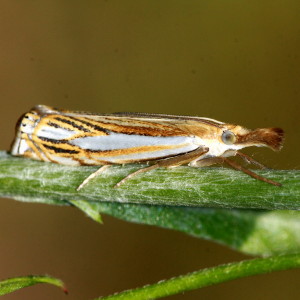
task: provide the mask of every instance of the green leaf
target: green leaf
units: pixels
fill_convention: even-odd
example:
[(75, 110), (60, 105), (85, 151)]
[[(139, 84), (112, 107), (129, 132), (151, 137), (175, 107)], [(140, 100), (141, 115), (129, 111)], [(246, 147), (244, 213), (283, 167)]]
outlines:
[(85, 178), (98, 168), (92, 167), (73, 167), (36, 161), (24, 158), (12, 157), (4, 152), (0, 152), (0, 195), (24, 201), (36, 201), (55, 204), (67, 204), (67, 201), (74, 200), (101, 201), (129, 203), (183, 206), (241, 208), (270, 209), (300, 209), (300, 170), (291, 170), (287, 171), (275, 170), (256, 171), (261, 175), (282, 183), (283, 187), (277, 187), (254, 179), (240, 172), (225, 168), (208, 168), (198, 169), (185, 166), (172, 169), (159, 169), (134, 177), (119, 188), (112, 187), (128, 174), (142, 167), (141, 165), (112, 166), (99, 176), (92, 180), (79, 193), (75, 190)]
[(102, 219), (99, 211), (97, 207), (97, 203), (87, 202), (89, 201), (77, 200), (70, 200), (69, 202), (75, 206), (79, 209), (83, 211), (86, 215), (95, 221), (101, 224), (102, 224)]
[(11, 278), (6, 280), (0, 281), (0, 296), (13, 292), (22, 288), (28, 287), (36, 284), (43, 283), (54, 285), (63, 289), (64, 292), (67, 293), (67, 291), (64, 286), (62, 281), (58, 279), (48, 276), (37, 276), (32, 275), (28, 276)]
[(96, 300), (140, 300), (157, 299), (212, 285), (240, 278), (276, 271), (300, 267), (300, 254), (294, 254), (292, 255), (278, 256), (267, 258), (256, 259), (223, 265), (207, 269), (202, 270), (159, 282), (155, 284), (149, 285), (132, 290), (128, 290), (121, 293), (95, 299)]
[(157, 226), (177, 230), (196, 237), (212, 240), (248, 254), (265, 256), (269, 255), (293, 253), (300, 251), (300, 212), (296, 211), (267, 211), (245, 210), (233, 210), (208, 208), (176, 207), (144, 205), (94, 202), (94, 209), (102, 213), (108, 214), (127, 221)]

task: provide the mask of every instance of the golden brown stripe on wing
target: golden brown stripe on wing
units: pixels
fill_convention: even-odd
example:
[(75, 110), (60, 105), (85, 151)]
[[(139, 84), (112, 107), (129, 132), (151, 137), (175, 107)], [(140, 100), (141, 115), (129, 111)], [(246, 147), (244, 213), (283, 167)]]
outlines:
[(91, 153), (92, 157), (96, 156), (113, 157), (123, 155), (137, 154), (141, 153), (154, 152), (164, 150), (176, 149), (181, 148), (187, 146), (187, 145), (182, 144), (180, 145), (171, 145), (173, 146), (168, 145), (164, 146), (165, 145), (149, 146), (143, 146), (127, 148), (122, 149), (108, 150), (99, 151), (93, 150), (86, 150), (87, 153)]

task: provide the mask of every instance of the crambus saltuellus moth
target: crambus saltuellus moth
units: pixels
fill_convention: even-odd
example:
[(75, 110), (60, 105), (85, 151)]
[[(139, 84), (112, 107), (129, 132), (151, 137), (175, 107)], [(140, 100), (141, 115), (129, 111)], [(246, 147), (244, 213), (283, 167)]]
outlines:
[(192, 167), (201, 167), (219, 163), (226, 163), (235, 169), (240, 170), (256, 179), (278, 186), (280, 184), (257, 174), (228, 159), (229, 156), (239, 156), (248, 163), (253, 163), (262, 168), (264, 166), (238, 150), (250, 146), (264, 146), (276, 150), (280, 150), (282, 146), (284, 133), (281, 128), (267, 128), (250, 130), (237, 125), (228, 124), (211, 119), (198, 117), (135, 113), (95, 114), (58, 110), (42, 105), (38, 105), (22, 116), (17, 125), (16, 136), (11, 149), (11, 155), (27, 157), (33, 159), (68, 165), (97, 165), (102, 166), (92, 174), (79, 186), (77, 190), (81, 189), (89, 180), (105, 170), (109, 165), (147, 162), (152, 164), (129, 175), (116, 184), (116, 188), (133, 176), (159, 167), (174, 167), (186, 164)]

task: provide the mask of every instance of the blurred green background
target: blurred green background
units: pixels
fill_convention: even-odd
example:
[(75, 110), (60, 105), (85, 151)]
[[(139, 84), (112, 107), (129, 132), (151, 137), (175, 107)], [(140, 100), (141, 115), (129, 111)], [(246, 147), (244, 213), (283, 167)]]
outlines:
[[(276, 126), (284, 128), (287, 137), (282, 152), (275, 153), (267, 149), (250, 149), (246, 151), (262, 162), (274, 168), (300, 168), (299, 156), (300, 32), (300, 1), (131, 1), (45, 1), (0, 1), (0, 97), (1, 101), (0, 138), (1, 149), (8, 149), (14, 135), (14, 126), (19, 116), (36, 104), (45, 104), (63, 108), (96, 112), (132, 111), (205, 116), (246, 126), (250, 128)], [(104, 216), (104, 226), (99, 226), (75, 209), (33, 204), (25, 204), (6, 199), (0, 199), (0, 278), (31, 274), (51, 274), (64, 280), (70, 291), (69, 299), (88, 299), (160, 280), (199, 269), (246, 258), (245, 256), (219, 245), (189, 237), (176, 232), (128, 223)], [(300, 271), (295, 270), (240, 280), (169, 298), (171, 299), (299, 299)], [(66, 299), (62, 292), (52, 287), (38, 286), (7, 295), (5, 299)]]

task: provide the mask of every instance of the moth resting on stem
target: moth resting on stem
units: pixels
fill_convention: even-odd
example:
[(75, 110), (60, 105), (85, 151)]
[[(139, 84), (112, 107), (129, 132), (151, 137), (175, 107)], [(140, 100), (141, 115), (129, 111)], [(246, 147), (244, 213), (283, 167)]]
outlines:
[(107, 169), (110, 165), (147, 162), (153, 164), (130, 174), (114, 186), (118, 187), (133, 176), (161, 167), (169, 168), (186, 164), (192, 167), (201, 167), (222, 163), (226, 163), (236, 170), (240, 170), (254, 178), (279, 187), (281, 184), (261, 176), (229, 159), (230, 156), (238, 156), (248, 163), (252, 163), (261, 168), (266, 167), (238, 150), (249, 146), (268, 147), (276, 151), (281, 149), (283, 143), (284, 133), (281, 128), (266, 128), (250, 130), (238, 125), (228, 124), (208, 118), (185, 116), (179, 116), (156, 114), (133, 113), (95, 114), (83, 112), (76, 112), (64, 110), (59, 110), (43, 105), (37, 105), (32, 110), (21, 117), (16, 128), (16, 135), (11, 148), (11, 155), (28, 157), (32, 159), (68, 165), (98, 165), (102, 167), (85, 179), (77, 189), (78, 191), (93, 178)]

